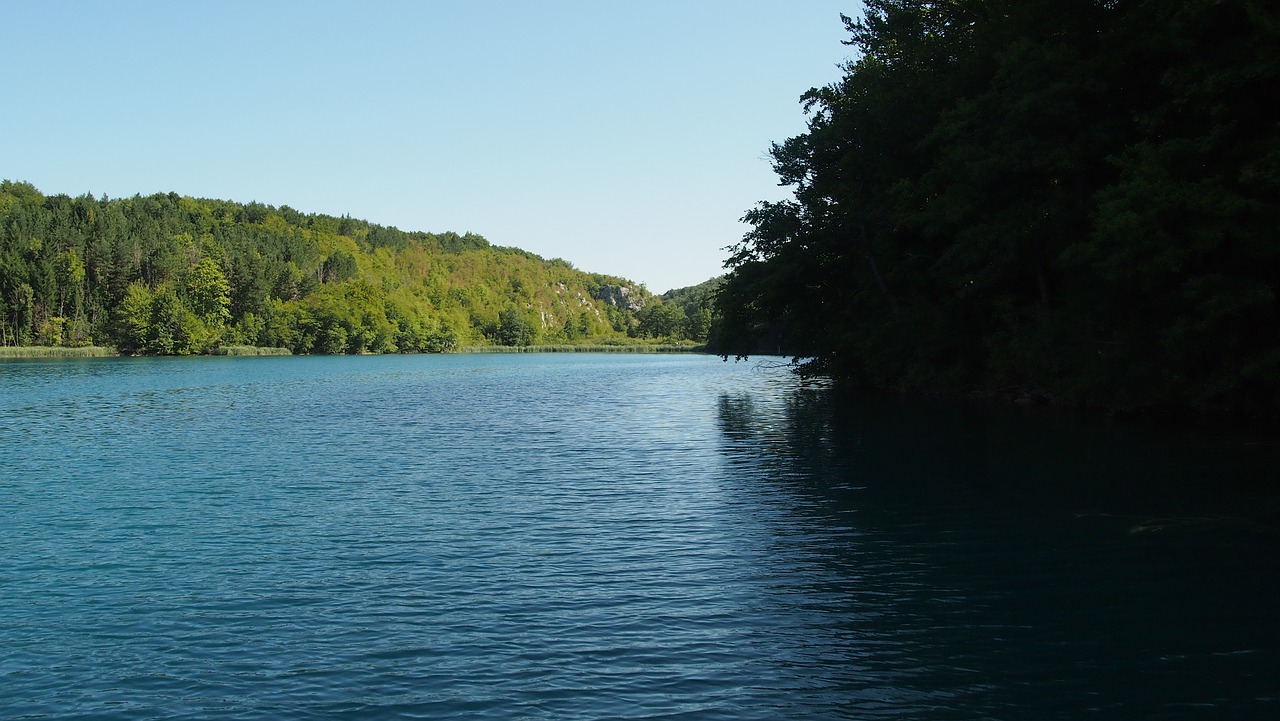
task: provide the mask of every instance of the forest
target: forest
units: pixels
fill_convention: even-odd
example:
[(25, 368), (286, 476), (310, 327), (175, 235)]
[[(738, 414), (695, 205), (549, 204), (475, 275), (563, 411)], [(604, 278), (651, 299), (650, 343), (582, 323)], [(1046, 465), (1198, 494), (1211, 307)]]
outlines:
[(123, 353), (163, 355), (205, 354), (229, 346), (284, 348), (294, 353), (446, 352), (477, 346), (679, 343), (702, 344), (708, 337), (710, 300), (705, 295), (668, 301), (623, 278), (579, 271), (562, 259), (547, 260), (520, 249), (495, 246), (476, 234), (408, 232), (346, 217), (301, 213), (289, 207), (192, 198), (173, 193), (118, 199), (43, 194), (27, 182), (0, 181), (0, 346), (113, 346)]
[(1280, 84), (1280, 3), (1249, 0), (949, 0), (866, 0), (861, 17), (843, 18), (853, 52), (838, 82), (806, 92), (807, 132), (773, 145), (769, 154), (781, 183), (794, 189), (794, 200), (760, 203), (745, 215), (750, 231), (732, 250), (718, 300), (720, 352), (729, 355), (780, 353), (796, 357), (805, 371), (830, 375), (848, 384), (914, 393), (1023, 399), (1113, 410), (1275, 416), (1280, 412), (1280, 119), (1273, 99)]

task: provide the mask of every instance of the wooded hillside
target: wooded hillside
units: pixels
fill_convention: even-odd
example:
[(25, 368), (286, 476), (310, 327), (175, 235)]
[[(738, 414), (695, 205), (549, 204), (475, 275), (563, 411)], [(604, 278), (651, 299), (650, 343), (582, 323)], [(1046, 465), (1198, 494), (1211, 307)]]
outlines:
[(156, 354), (204, 353), (219, 345), (251, 345), (288, 348), (296, 353), (439, 352), (464, 346), (622, 342), (643, 334), (637, 314), (658, 300), (644, 288), (622, 278), (579, 271), (563, 259), (546, 260), (522, 250), (494, 246), (474, 234), (408, 232), (346, 217), (301, 213), (289, 207), (192, 198), (170, 193), (121, 199), (44, 195), (27, 183), (5, 181), (0, 184), (0, 346), (113, 344), (125, 352)]

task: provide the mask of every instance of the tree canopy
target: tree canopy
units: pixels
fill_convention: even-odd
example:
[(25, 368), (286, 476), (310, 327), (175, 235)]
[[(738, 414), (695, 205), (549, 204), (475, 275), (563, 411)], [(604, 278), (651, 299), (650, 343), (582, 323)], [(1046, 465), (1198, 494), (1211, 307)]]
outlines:
[(844, 18), (854, 55), (839, 82), (804, 94), (808, 132), (772, 146), (771, 155), (781, 182), (794, 188), (794, 200), (760, 204), (744, 218), (752, 228), (725, 263), (731, 271), (717, 300), (723, 319), (720, 350), (727, 354), (778, 352), (803, 359), (805, 368), (855, 383), (907, 391), (1028, 395), (1119, 409), (1190, 409), (1274, 415), (1280, 407), (1280, 309), (1276, 295), (1280, 271), (1280, 120), (1270, 100), (1280, 80), (1280, 5), (1250, 0), (1085, 0), (1066, 3), (1031, 0), (867, 0), (862, 18)]
[(296, 353), (441, 352), (469, 345), (616, 342), (640, 336), (640, 312), (659, 301), (642, 287), (622, 278), (579, 271), (562, 259), (545, 260), (523, 250), (494, 246), (477, 234), (407, 232), (343, 216), (302, 213), (289, 207), (193, 198), (170, 193), (121, 199), (44, 195), (28, 183), (5, 181), (0, 182), (0, 345), (114, 345), (126, 352), (153, 354), (205, 353), (219, 345), (252, 345), (287, 348)]

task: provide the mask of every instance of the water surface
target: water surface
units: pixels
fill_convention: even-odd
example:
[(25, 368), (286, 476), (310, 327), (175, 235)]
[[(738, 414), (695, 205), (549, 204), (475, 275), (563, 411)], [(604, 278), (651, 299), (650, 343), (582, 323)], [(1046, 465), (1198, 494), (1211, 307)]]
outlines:
[(598, 718), (778, 719), (1265, 718), (1280, 710), (1280, 541), (1275, 442), (1263, 431), (1183, 430), (1069, 417), (1037, 409), (975, 409), (834, 396), (769, 364), (729, 364), (704, 356), (504, 355), (462, 356), (26, 360), (0, 365), (0, 717), (65, 719)]

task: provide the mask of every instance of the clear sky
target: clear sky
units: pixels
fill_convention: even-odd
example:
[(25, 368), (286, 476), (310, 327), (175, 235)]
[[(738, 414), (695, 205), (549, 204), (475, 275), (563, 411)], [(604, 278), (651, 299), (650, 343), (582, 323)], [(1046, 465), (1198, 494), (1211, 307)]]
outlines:
[(351, 216), (407, 230), (477, 232), (493, 243), (569, 260), (580, 269), (629, 277), (655, 292), (695, 284), (723, 272), (724, 250), (746, 232), (739, 218), (758, 201), (785, 197), (766, 158), (769, 144), (803, 132), (806, 121), (798, 97), (809, 88), (834, 82), (850, 52), (839, 14), (858, 15), (859, 3), (822, 0), (664, 0), (414, 1), (92, 2), (0, 0), (0, 25), (8, 70), (0, 87), (0, 178), (30, 182), (46, 194), (129, 196), (159, 192), (292, 206), (299, 211)]

